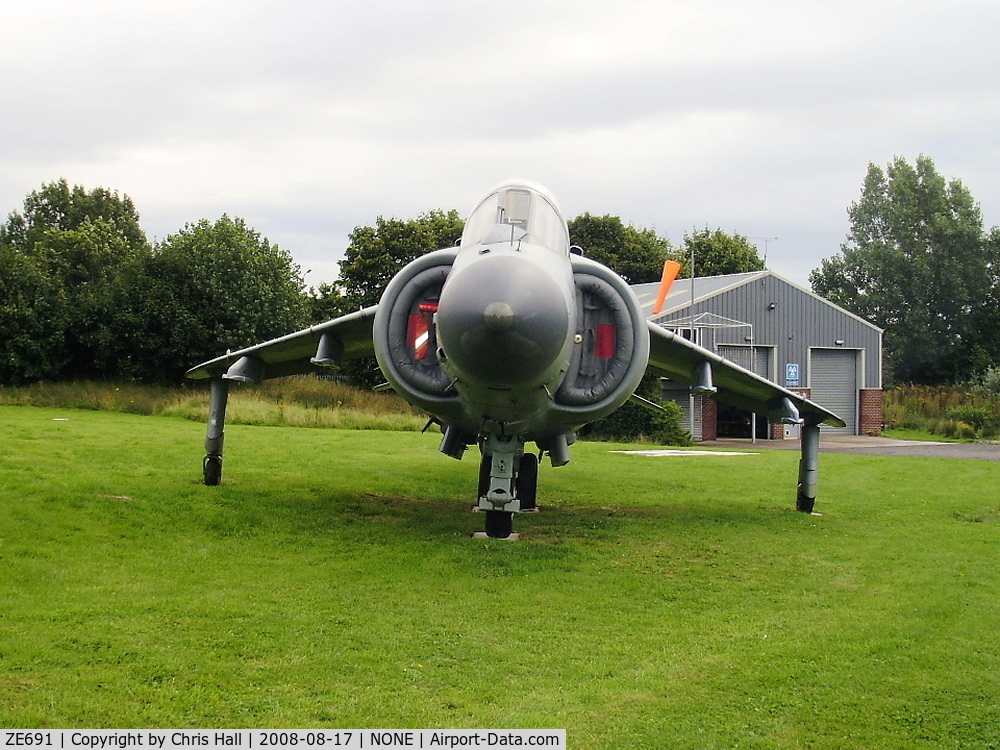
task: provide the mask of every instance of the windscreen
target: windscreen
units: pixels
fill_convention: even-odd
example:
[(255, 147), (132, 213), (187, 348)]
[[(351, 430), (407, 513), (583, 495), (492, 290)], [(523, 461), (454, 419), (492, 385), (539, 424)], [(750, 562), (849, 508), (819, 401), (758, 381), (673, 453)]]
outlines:
[(493, 244), (501, 242), (541, 244), (563, 254), (568, 254), (569, 241), (565, 223), (558, 211), (543, 195), (526, 187), (512, 186), (502, 188), (490, 194), (480, 202), (467, 221), (461, 243), (463, 247), (480, 244)]

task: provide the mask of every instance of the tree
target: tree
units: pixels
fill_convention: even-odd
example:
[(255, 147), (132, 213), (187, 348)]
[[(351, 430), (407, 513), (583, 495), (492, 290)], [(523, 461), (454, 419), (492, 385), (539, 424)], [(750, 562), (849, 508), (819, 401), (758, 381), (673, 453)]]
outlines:
[(630, 284), (654, 282), (661, 278), (664, 263), (670, 255), (671, 247), (668, 240), (658, 236), (653, 229), (639, 229), (631, 225), (625, 225), (619, 217), (607, 215), (600, 216), (584, 213), (568, 222), (571, 242), (581, 247), (586, 256), (612, 268)]
[(333, 319), (350, 311), (350, 307), (347, 303), (337, 283), (322, 282), (318, 287), (310, 288), (307, 299), (309, 311), (308, 316), (311, 324), (317, 324)]
[(728, 234), (721, 229), (711, 230), (707, 227), (702, 230), (694, 230), (690, 233), (685, 233), (682, 247), (675, 257), (685, 268), (681, 274), (685, 276), (691, 276), (689, 259), (693, 250), (695, 261), (695, 274), (700, 277), (741, 273), (764, 270), (766, 266), (763, 260), (759, 257), (757, 248), (745, 236), (738, 234)]
[(270, 242), (238, 218), (222, 217), (213, 223), (204, 219), (169, 236), (155, 247), (147, 262), (130, 267), (123, 276), (116, 316), (117, 328), (124, 333), (120, 341), (122, 374), (145, 380), (168, 381), (177, 380), (188, 367), (232, 349), (237, 349), (295, 331), (307, 323), (307, 300), (302, 291), (302, 278), (289, 253)]
[(10, 274), (0, 295), (0, 312), (6, 330), (0, 329), (7, 350), (5, 355), (8, 368), (2, 376), (6, 383), (48, 377), (106, 377), (115, 375), (117, 333), (111, 325), (116, 277), (123, 267), (148, 256), (150, 249), (132, 201), (102, 187), (89, 192), (81, 186), (70, 188), (64, 179), (46, 185), (26, 197), (23, 213), (13, 212), (0, 228), (0, 245), (5, 251), (5, 273)]
[(0, 245), (0, 384), (13, 385), (59, 377), (66, 366), (68, 358), (65, 340), (69, 307), (62, 285), (48, 274), (37, 259), (17, 252), (12, 247)]
[(914, 166), (899, 156), (884, 169), (870, 163), (859, 200), (849, 206), (850, 230), (839, 254), (825, 261), (809, 277), (815, 292), (885, 329), (886, 365), (893, 381), (932, 384), (967, 379), (985, 368), (1000, 351), (998, 328), (984, 329), (984, 323), (994, 314), (998, 275), (997, 244), (984, 234), (979, 206), (960, 180), (945, 181), (929, 157), (919, 156)]
[(0, 383), (19, 383), (37, 379), (100, 378), (130, 378), (149, 381), (176, 381), (188, 367), (215, 355), (294, 331), (307, 323), (307, 303), (299, 271), (287, 252), (271, 244), (241, 220), (225, 216), (213, 223), (206, 220), (191, 224), (152, 248), (146, 240), (131, 200), (101, 187), (91, 191), (59, 180), (29, 194), (22, 213), (14, 212), (0, 228)]
[(51, 231), (70, 231), (79, 229), (86, 223), (101, 220), (132, 249), (146, 248), (149, 242), (139, 224), (139, 216), (130, 198), (102, 187), (89, 191), (80, 185), (69, 187), (65, 179), (43, 185), (41, 190), (31, 192), (24, 200), (24, 213), (12, 212), (6, 223), (0, 227), (0, 245), (8, 245), (24, 253), (30, 253)]
[(464, 227), (464, 222), (456, 210), (447, 211), (433, 210), (411, 220), (378, 217), (375, 226), (358, 226), (349, 236), (350, 242), (340, 266), (339, 289), (346, 312), (376, 304), (390, 280), (407, 263), (429, 252), (456, 245)]

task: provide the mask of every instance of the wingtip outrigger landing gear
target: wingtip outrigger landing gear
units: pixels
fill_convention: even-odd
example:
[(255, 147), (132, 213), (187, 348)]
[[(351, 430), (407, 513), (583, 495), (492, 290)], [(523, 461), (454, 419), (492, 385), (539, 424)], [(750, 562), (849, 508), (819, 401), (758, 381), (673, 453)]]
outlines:
[(820, 429), (818, 424), (813, 424), (807, 421), (802, 425), (800, 438), (801, 444), (801, 459), (800, 457), (796, 505), (797, 510), (804, 513), (813, 513), (817, 493), (818, 477), (818, 462)]
[(213, 378), (210, 383), (210, 393), (209, 416), (205, 442), (206, 455), (203, 460), (203, 473), (205, 485), (211, 486), (220, 485), (222, 477), (222, 465), (224, 441), (224, 428), (229, 386), (228, 381), (220, 378)]

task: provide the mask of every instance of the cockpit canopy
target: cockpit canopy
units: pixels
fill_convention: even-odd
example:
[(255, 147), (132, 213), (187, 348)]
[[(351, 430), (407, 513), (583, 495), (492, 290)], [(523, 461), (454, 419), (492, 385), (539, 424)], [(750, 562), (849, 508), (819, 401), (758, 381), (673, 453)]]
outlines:
[(481, 200), (468, 219), (461, 240), (461, 247), (508, 242), (514, 244), (522, 243), (542, 245), (564, 255), (569, 255), (569, 238), (565, 220), (553, 201), (542, 188), (523, 183), (510, 182), (502, 185), (490, 192)]

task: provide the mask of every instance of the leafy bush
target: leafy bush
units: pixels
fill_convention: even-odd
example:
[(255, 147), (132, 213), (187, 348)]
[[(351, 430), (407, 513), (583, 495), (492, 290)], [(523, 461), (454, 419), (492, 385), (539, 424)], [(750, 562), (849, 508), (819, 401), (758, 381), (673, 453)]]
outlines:
[(982, 430), (988, 425), (997, 422), (997, 416), (995, 411), (984, 405), (980, 405), (966, 404), (949, 410), (945, 414), (946, 418), (965, 423), (971, 426), (977, 430)]
[(661, 400), (658, 395), (659, 387), (658, 379), (647, 377), (638, 391), (645, 398), (662, 408), (655, 411), (631, 401), (607, 417), (591, 425), (586, 437), (593, 439), (632, 442), (652, 442), (657, 444), (686, 446), (693, 443), (691, 436), (682, 426), (682, 408), (675, 402)]
[(973, 392), (989, 398), (1000, 398), (1000, 366), (995, 366), (988, 369), (972, 387)]

